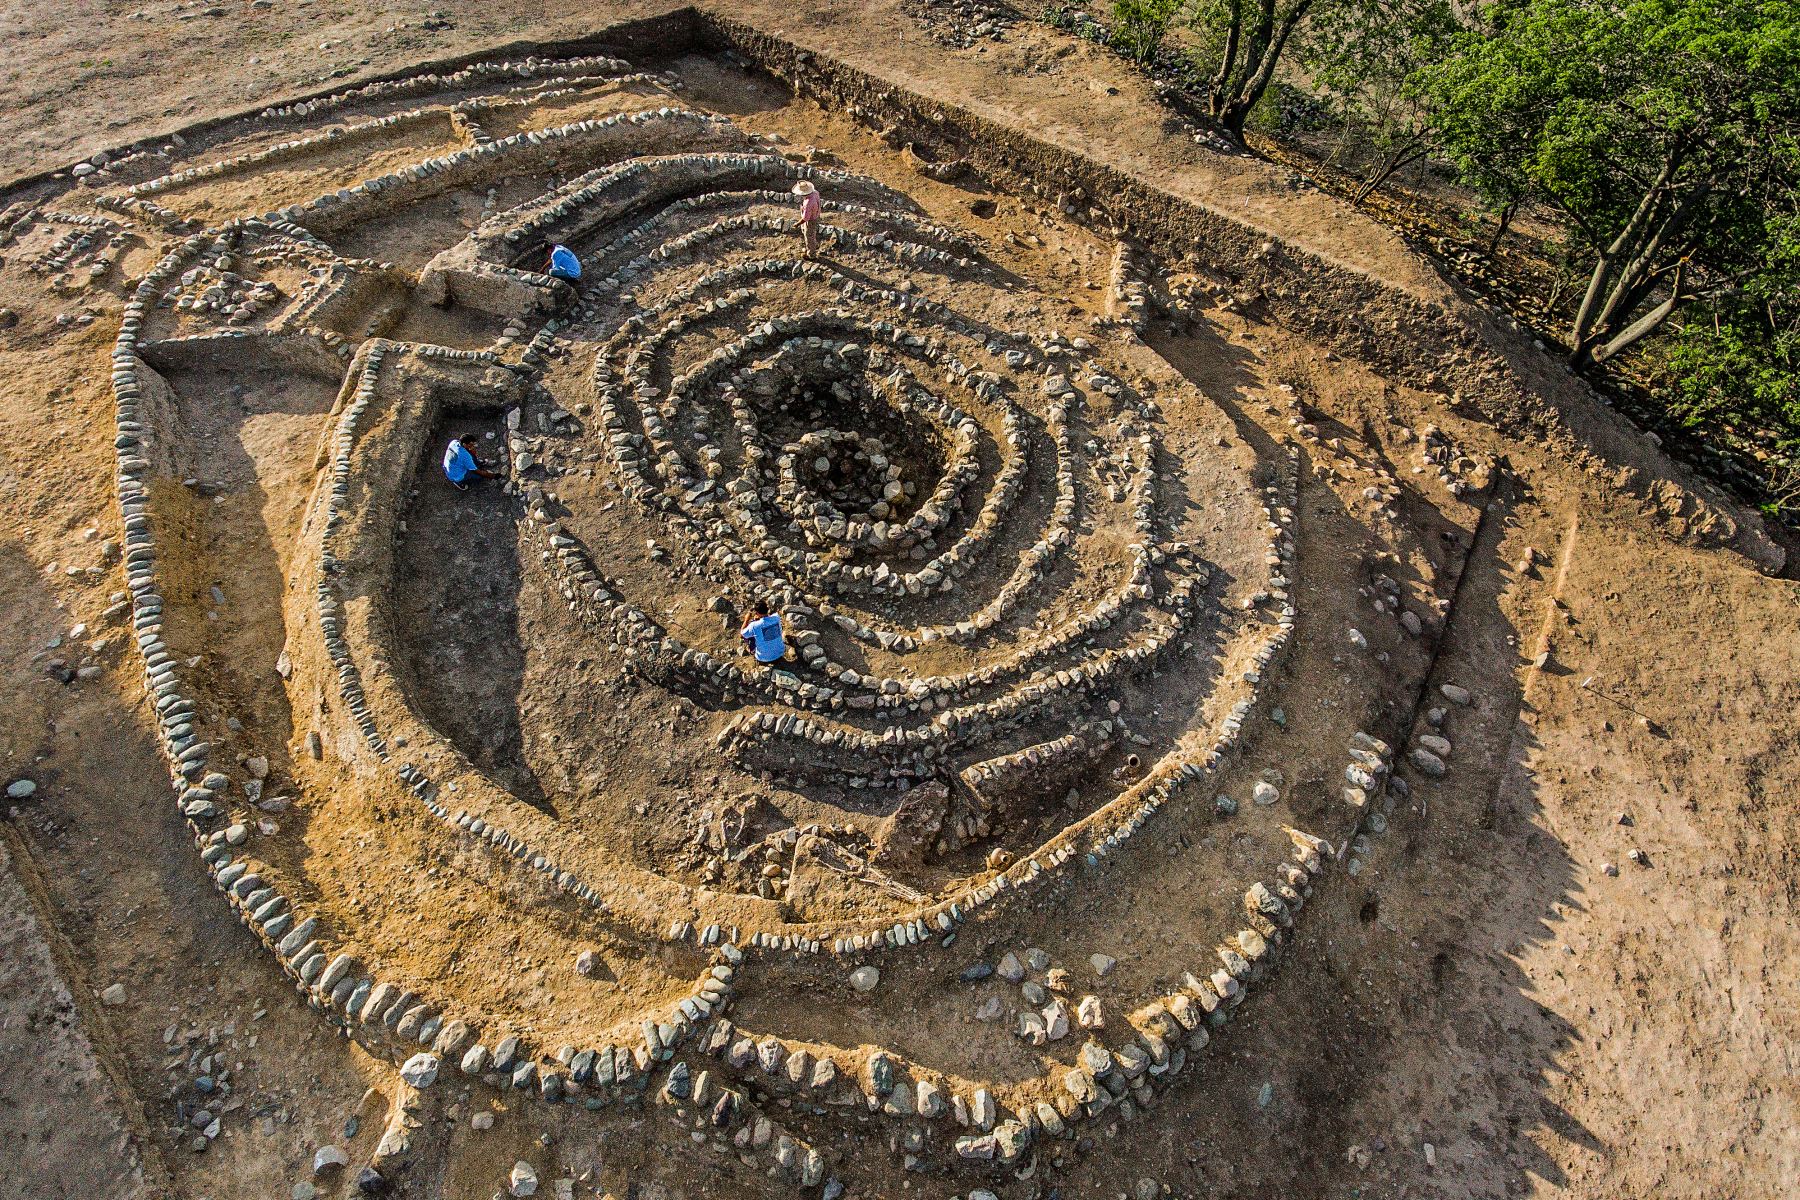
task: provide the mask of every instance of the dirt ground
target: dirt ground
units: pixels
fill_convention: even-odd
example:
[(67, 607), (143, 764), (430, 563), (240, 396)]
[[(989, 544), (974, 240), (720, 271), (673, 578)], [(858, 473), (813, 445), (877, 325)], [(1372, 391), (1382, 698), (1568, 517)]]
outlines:
[[(1184, 332), (1153, 329), (1149, 346), (1255, 439), (1279, 418), (1244, 411), (1279, 380), (1296, 385), (1308, 416), (1379, 450), (1397, 427), (1435, 421), (1511, 470), (1481, 506), (1445, 502), (1404, 514), (1429, 537), (1466, 539), (1439, 562), (1457, 600), (1429, 674), (1475, 694), (1457, 721), (1454, 769), (1419, 792), (1344, 896), (1310, 911), (1293, 951), (1205, 1070), (1129, 1125), (1103, 1119), (1004, 1197), (1168, 1194), (1401, 1197), (1782, 1196), (1800, 1176), (1794, 780), (1800, 777), (1800, 590), (1729, 553), (1680, 542), (1602, 479), (1267, 327), (1216, 317)], [(217, 898), (172, 807), (131, 642), (101, 616), (123, 584), (104, 544), (119, 534), (106, 363), (117, 307), (88, 326), (56, 327), (57, 296), (24, 290), (1, 298), (22, 320), (0, 334), (0, 672), (0, 768), (36, 791), (8, 802), (0, 878), (0, 1043), (15, 1066), (0, 1089), (0, 1192), (31, 1197), (291, 1196), (323, 1143), (367, 1162), (398, 1090), (392, 1068), (329, 1033)], [(510, 2), (405, 7), (281, 0), (265, 10), (237, 4), (96, 4), (80, 23), (42, 6), (7, 4), (2, 21), (15, 52), (0, 73), (0, 127), (11, 177), (71, 163), (96, 149), (378, 71), (503, 43), (574, 35), (667, 6), (608, 3), (552, 13)], [(1387, 232), (1253, 163), (1214, 155), (1145, 119), (1142, 87), (1094, 52), (1028, 24), (975, 50), (944, 50), (895, 4), (748, 4), (732, 14), (930, 96), (956, 99), (1429, 298), (1450, 289)], [(192, 551), (228, 599), (216, 633), (238, 704), (284, 722), (286, 697), (272, 673), (285, 533), (299, 523), (332, 387), (300, 378), (273, 389), (194, 371), (191, 390), (241, 400), (227, 425), (200, 434), (222, 529), (248, 533)], [(452, 1085), (433, 1097), (408, 1195), (496, 1196), (517, 1158), (644, 1200), (763, 1194), (772, 1186), (754, 1169), (695, 1151), (683, 1126), (651, 1113), (602, 1121)], [(512, 648), (543, 619), (503, 586), (520, 564), (498, 560), (482, 578), (434, 579), (408, 598), (415, 621), (462, 621), (446, 643), (500, 646), (501, 670), (472, 695), (421, 693), (421, 706), (525, 801), (552, 806), (510, 692), (532, 671), (539, 705), (556, 707), (551, 665)], [(994, 242), (1025, 277), (1092, 308), (1107, 246), (1018, 205), (995, 225), (1034, 234), (1042, 249)], [(753, 91), (708, 90), (698, 64), (689, 73), (705, 102), (879, 174), (886, 154), (835, 114)], [(823, 1140), (853, 1196), (960, 1195), (974, 1182), (902, 1175), (893, 1156)], [(407, 514), (424, 552), (468, 535), (507, 558), (506, 515), (480, 508), (473, 528), (429, 496)], [(569, 986), (554, 956), (515, 941), (466, 971), (507, 977), (526, 998)], [(1355, 493), (1317, 478), (1301, 494), (1318, 557), (1363, 531), (1344, 509)], [(933, 1018), (832, 1012), (839, 1039), (944, 1040)], [(1338, 686), (1329, 649), (1294, 666), (1295, 744)], [(1091, 899), (1081, 919), (1129, 927), (1160, 894), (1148, 866), (1142, 891)], [(915, 178), (905, 186), (935, 216), (966, 212), (967, 197)], [(334, 873), (365, 843), (311, 841)], [(429, 926), (403, 924), (395, 936), (432, 961)], [(396, 878), (391, 903), (404, 912), (429, 893)], [(355, 894), (379, 906), (381, 878), (372, 872)], [(1327, 576), (1306, 586), (1348, 592), (1354, 581)]]

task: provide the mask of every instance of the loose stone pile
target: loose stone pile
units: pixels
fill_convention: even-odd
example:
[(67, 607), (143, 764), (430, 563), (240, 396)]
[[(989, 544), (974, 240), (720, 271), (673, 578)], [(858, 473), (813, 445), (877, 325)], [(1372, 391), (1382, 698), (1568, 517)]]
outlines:
[(982, 0), (909, 0), (905, 7), (908, 14), (924, 26), (932, 39), (946, 46), (964, 50), (985, 41), (1002, 41), (1019, 18), (1019, 13), (1010, 6)]

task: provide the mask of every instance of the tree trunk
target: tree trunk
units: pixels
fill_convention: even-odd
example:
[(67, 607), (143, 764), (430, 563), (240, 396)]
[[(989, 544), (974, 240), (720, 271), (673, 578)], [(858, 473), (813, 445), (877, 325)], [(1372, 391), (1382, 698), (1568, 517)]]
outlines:
[(1251, 52), (1245, 56), (1245, 65), (1253, 71), (1240, 85), (1220, 119), (1235, 140), (1242, 144), (1244, 126), (1250, 112), (1261, 98), (1270, 82), (1287, 39), (1311, 6), (1314, 0), (1301, 0), (1275, 27), (1274, 22), (1275, 0), (1263, 0), (1256, 36), (1252, 38)]
[(1427, 148), (1422, 141), (1412, 141), (1404, 144), (1387, 156), (1374, 174), (1359, 185), (1352, 195), (1352, 203), (1361, 204), (1371, 196), (1401, 168), (1424, 157)]
[(1610, 244), (1597, 258), (1588, 285), (1573, 325), (1571, 362), (1578, 367), (1585, 364), (1598, 338), (1595, 325), (1604, 298), (1608, 298), (1619, 259), (1637, 246), (1666, 197), (1666, 189), (1680, 162), (1681, 148), (1677, 145), (1666, 158), (1655, 181), (1646, 189), (1638, 207)]
[(1708, 190), (1703, 187), (1687, 195), (1668, 216), (1664, 217), (1633, 259), (1620, 270), (1617, 280), (1593, 325), (1597, 338), (1603, 338), (1642, 303), (1646, 300), (1654, 287), (1657, 273), (1656, 259), (1669, 239), (1680, 230)]
[(1522, 202), (1522, 198), (1510, 200), (1502, 209), (1498, 215), (1497, 225), (1494, 234), (1487, 247), (1486, 254), (1491, 259), (1495, 256), (1504, 237)]
[(1209, 106), (1211, 115), (1216, 119), (1222, 115), (1230, 92), (1229, 85), (1234, 72), (1241, 30), (1242, 0), (1231, 0), (1229, 23), (1219, 68), (1212, 80), (1209, 92)]
[(1663, 324), (1684, 299), (1683, 286), (1687, 263), (1685, 257), (1677, 265), (1669, 293), (1665, 299), (1607, 342), (1591, 351), (1588, 359), (1595, 364), (1602, 363), (1624, 350)]

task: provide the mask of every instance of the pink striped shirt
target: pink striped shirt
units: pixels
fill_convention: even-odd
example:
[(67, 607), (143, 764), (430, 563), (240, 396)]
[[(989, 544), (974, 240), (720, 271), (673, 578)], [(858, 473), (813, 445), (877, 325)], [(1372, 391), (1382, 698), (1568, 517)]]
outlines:
[(803, 222), (820, 220), (822, 213), (822, 199), (819, 193), (815, 191), (802, 197), (800, 209), (800, 218)]

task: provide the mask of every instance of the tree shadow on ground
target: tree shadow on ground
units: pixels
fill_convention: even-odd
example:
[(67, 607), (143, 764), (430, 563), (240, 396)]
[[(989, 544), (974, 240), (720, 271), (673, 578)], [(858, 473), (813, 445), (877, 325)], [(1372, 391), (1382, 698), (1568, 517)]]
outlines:
[[(1571, 855), (1544, 823), (1531, 761), (1537, 745), (1519, 680), (1518, 633), (1499, 603), (1509, 570), (1496, 548), (1511, 520), (1504, 488), (1468, 557), (1452, 613), (1400, 757), (1432, 705), (1450, 709), (1444, 731), (1457, 745), (1451, 773), (1435, 781), (1402, 769), (1413, 791), (1397, 803), (1358, 877), (1338, 868), (1324, 880), (1280, 969), (1199, 1061), (1201, 1075), (1137, 1120), (1129, 1164), (1103, 1141), (1048, 1173), (1044, 1197), (1115, 1193), (1121, 1170), (1196, 1193), (1227, 1184), (1242, 1193), (1310, 1197), (1370, 1195), (1512, 1196), (1529, 1189), (1532, 1175), (1554, 1186), (1567, 1182), (1547, 1144), (1562, 1139), (1603, 1157), (1610, 1151), (1545, 1091), (1560, 1055), (1580, 1035), (1576, 1025), (1534, 1000), (1535, 985), (1520, 965), (1532, 948), (1554, 942), (1561, 915), (1580, 906)], [(1253, 355), (1203, 328), (1193, 346), (1174, 345), (1166, 357), (1225, 408), (1260, 455), (1273, 443), (1243, 412), (1262, 389), (1250, 368)], [(1471, 708), (1446, 705), (1436, 688), (1453, 681), (1475, 694)]]

